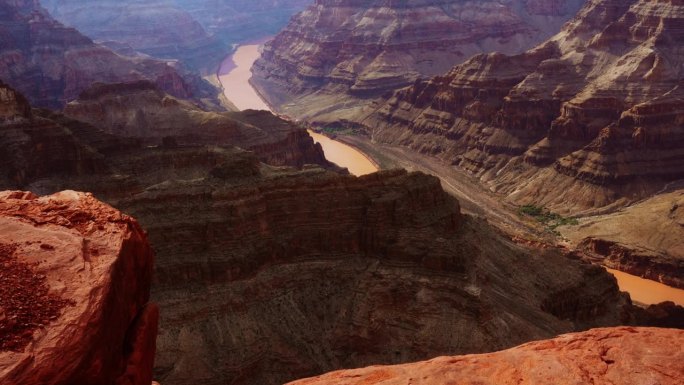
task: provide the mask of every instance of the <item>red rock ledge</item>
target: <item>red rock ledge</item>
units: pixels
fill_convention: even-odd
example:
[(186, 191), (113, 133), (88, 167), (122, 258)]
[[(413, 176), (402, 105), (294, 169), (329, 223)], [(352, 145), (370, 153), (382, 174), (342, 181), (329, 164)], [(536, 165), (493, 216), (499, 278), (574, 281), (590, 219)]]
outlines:
[(153, 255), (144, 232), (135, 220), (100, 202), (88, 194), (66, 191), (42, 198), (26, 192), (0, 192), (0, 323), (0, 385), (54, 385), (63, 384), (96, 385), (149, 385), (151, 381), (158, 319), (158, 307), (148, 303), (153, 263)]
[(678, 385), (684, 384), (684, 330), (669, 329), (620, 327), (596, 329), (581, 333), (568, 334), (549, 340), (534, 342), (496, 353), (437, 358), (429, 361), (393, 366), (378, 366), (361, 369), (339, 371), (290, 383), (298, 385), (320, 385), (325, 384), (348, 385), (370, 385), (374, 384), (391, 385), (510, 385), (579, 385), (583, 384), (606, 385), (635, 385), (639, 384)]

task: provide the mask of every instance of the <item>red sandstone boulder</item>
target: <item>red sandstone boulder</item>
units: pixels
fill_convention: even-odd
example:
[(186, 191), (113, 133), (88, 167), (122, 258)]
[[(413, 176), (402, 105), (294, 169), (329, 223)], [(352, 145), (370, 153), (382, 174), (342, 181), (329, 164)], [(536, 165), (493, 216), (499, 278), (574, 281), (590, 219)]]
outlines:
[(150, 384), (157, 330), (158, 312), (156, 305), (148, 304), (153, 262), (153, 255), (144, 232), (135, 220), (98, 201), (89, 194), (66, 191), (42, 198), (26, 192), (0, 192), (0, 332), (0, 384), (7, 385), (109, 384), (124, 385)]
[(446, 384), (473, 385), (506, 385), (510, 384), (535, 385), (596, 384), (628, 385), (641, 384), (681, 385), (684, 378), (684, 331), (673, 329), (639, 328), (614, 328), (596, 329), (581, 333), (567, 334), (554, 339), (530, 343), (497, 353), (438, 358), (428, 361), (410, 364), (339, 371), (313, 378), (292, 382), (293, 385), (321, 385), (325, 384), (348, 385), (372, 384), (393, 385), (437, 385)]

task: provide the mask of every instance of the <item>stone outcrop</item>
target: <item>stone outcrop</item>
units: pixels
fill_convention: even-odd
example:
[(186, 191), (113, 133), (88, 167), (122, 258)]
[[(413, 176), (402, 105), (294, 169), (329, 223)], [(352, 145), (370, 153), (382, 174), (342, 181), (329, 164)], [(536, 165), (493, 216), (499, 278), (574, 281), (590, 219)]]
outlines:
[(574, 214), (612, 208), (636, 201), (660, 190), (665, 183), (684, 177), (682, 142), (684, 138), (681, 64), (684, 60), (681, 49), (684, 9), (678, 1), (594, 0), (588, 2), (573, 20), (566, 24), (560, 33), (535, 49), (513, 56), (498, 54), (478, 55), (447, 73), (396, 92), (390, 99), (372, 107), (376, 112), (359, 119), (375, 140), (409, 146), (418, 151), (434, 155), (471, 172), (518, 204), (535, 203), (563, 213)]
[(62, 108), (66, 102), (74, 99), (94, 82), (104, 82), (108, 83), (146, 79), (153, 82), (166, 92), (177, 97), (199, 101), (211, 105), (217, 105), (218, 90), (201, 79), (165, 62), (144, 58), (129, 58), (118, 55), (106, 48), (97, 45), (74, 29), (66, 27), (53, 19), (36, 1), (12, 1), (2, 0), (0, 5), (0, 78), (26, 96), (34, 105), (42, 107)]
[(149, 144), (159, 144), (164, 140), (171, 140), (178, 145), (218, 145), (223, 144), (238, 147), (255, 152), (261, 161), (273, 165), (286, 165), (301, 167), (305, 164), (318, 164), (330, 168), (335, 168), (325, 158), (320, 145), (315, 144), (304, 128), (277, 117), (265, 111), (219, 112), (204, 111), (191, 102), (180, 100), (162, 92), (152, 83), (144, 81), (119, 84), (98, 84), (83, 92), (78, 99), (68, 104), (64, 111), (66, 116), (98, 126), (113, 135), (139, 138)]
[(98, 201), (89, 194), (66, 191), (39, 198), (31, 193), (18, 191), (0, 192), (0, 259), (2, 263), (0, 297), (0, 383), (8, 385), (47, 384), (76, 384), (147, 385), (151, 383), (159, 312), (156, 305), (148, 303), (152, 279), (153, 255), (144, 232), (135, 220)]
[(606, 328), (575, 334), (567, 334), (551, 340), (530, 343), (508, 350), (490, 354), (435, 358), (429, 361), (397, 366), (380, 366), (335, 372), (318, 377), (292, 382), (291, 385), (402, 385), (406, 384), (427, 385), (443, 385), (455, 383), (469, 385), (555, 384), (601, 384), (628, 385), (642, 383), (657, 383), (663, 385), (678, 385), (684, 376), (684, 355), (681, 346), (684, 341), (684, 331), (668, 329), (644, 328)]
[(532, 47), (557, 32), (562, 24), (574, 15), (581, 6), (582, 0), (527, 1), (523, 0), (489, 1), (444, 0), (392, 1), (318, 0), (303, 12), (294, 17), (286, 28), (264, 47), (263, 54), (253, 67), (253, 83), (269, 103), (278, 111), (294, 117), (318, 121), (327, 121), (351, 117), (368, 99), (410, 84), (415, 80), (444, 73), (454, 65), (462, 62), (477, 53), (497, 51), (513, 54)]
[(218, 37), (208, 34), (200, 23), (188, 12), (169, 1), (160, 0), (149, 2), (131, 1), (93, 0), (41, 0), (44, 7), (58, 20), (77, 29), (92, 39), (106, 44), (111, 47), (118, 47), (107, 42), (116, 42), (122, 44), (121, 48), (129, 49), (162, 59), (177, 59), (190, 68), (210, 70), (219, 63), (229, 49)]
[(382, 172), (358, 178), (307, 165), (300, 170), (261, 164), (254, 153), (227, 146), (165, 144), (149, 147), (137, 139), (120, 138), (64, 116), (34, 110), (31, 116), (0, 125), (0, 146), (5, 149), (0, 167), (0, 186), (48, 193), (66, 188), (85, 189), (141, 221), (157, 254), (156, 279), (151, 297), (162, 307), (156, 375), (166, 385), (200, 382), (207, 384), (275, 384), (336, 369), (380, 363), (399, 363), (430, 358), (439, 355), (491, 351), (569, 331), (629, 321), (626, 297), (619, 292), (614, 279), (601, 268), (578, 264), (553, 251), (531, 250), (510, 242), (482, 221), (461, 214), (458, 203), (442, 190), (438, 178), (399, 170)]

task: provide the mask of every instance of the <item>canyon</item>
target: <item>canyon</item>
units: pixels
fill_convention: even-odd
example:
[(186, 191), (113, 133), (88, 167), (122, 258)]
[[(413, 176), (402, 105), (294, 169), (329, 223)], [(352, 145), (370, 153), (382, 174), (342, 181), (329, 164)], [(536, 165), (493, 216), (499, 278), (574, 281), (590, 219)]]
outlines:
[[(265, 47), (263, 59), (256, 62), (254, 85), (279, 110), (335, 133), (349, 133), (365, 138), (380, 160), (387, 157), (376, 144), (400, 146), (434, 158), (468, 174), (511, 207), (531, 206), (566, 217), (578, 217), (579, 226), (559, 226), (557, 231), (571, 248), (581, 249), (593, 259), (634, 274), (681, 287), (681, 268), (684, 257), (679, 247), (684, 236), (684, 227), (680, 225), (678, 196), (681, 192), (682, 137), (681, 52), (683, 9), (679, 2), (626, 0), (616, 1), (591, 0), (554, 36), (530, 50), (513, 56), (500, 53), (478, 54), (444, 73), (427, 80), (415, 80), (411, 85), (372, 100), (366, 99), (361, 107), (345, 95), (341, 104), (319, 97), (326, 109), (316, 109), (316, 102), (300, 98), (307, 93), (295, 71), (306, 71), (306, 62), (319, 69), (325, 67), (321, 49), (312, 49), (311, 40), (333, 42), (341, 35), (315, 23), (315, 16), (341, 9), (321, 1), (294, 20), (291, 27), (306, 34), (286, 30)], [(320, 74), (312, 72), (300, 77), (311, 81), (316, 89), (326, 90)], [(337, 20), (343, 25), (356, 25), (355, 13), (349, 12)], [(361, 31), (384, 25), (379, 19), (367, 18)], [(329, 55), (333, 64), (343, 63), (344, 55)], [(281, 75), (279, 86), (264, 85)], [(283, 108), (280, 99), (292, 102), (292, 109)], [(292, 54), (292, 61), (278, 58), (281, 49), (284, 55)], [(351, 79), (363, 69), (350, 67)], [(296, 111), (304, 108), (314, 110), (309, 116)], [(336, 95), (344, 95), (344, 85), (334, 91)], [(389, 88), (402, 86), (386, 81)], [(308, 28), (295, 23), (307, 21)]]
[[(68, 188), (86, 190), (141, 222), (157, 255), (152, 298), (160, 306), (161, 316), (155, 374), (165, 384), (184, 384), (191, 380), (206, 383), (280, 383), (344, 367), (415, 361), (440, 355), (490, 351), (593, 326), (653, 322), (653, 317), (633, 307), (618, 289), (614, 279), (600, 267), (579, 264), (552, 250), (527, 249), (507, 239), (483, 221), (461, 213), (458, 202), (443, 191), (437, 178), (399, 170), (381, 172), (357, 178), (313, 165), (294, 168), (260, 163), (258, 151), (247, 152), (226, 142), (221, 146), (165, 140), (150, 146), (145, 138), (122, 138), (58, 113), (31, 109), (26, 99), (8, 87), (2, 87), (3, 113), (0, 126), (0, 144), (7, 149), (0, 164), (0, 188), (32, 190), (45, 195)], [(88, 103), (111, 101), (109, 93), (94, 92)], [(125, 84), (108, 90), (130, 91)], [(290, 130), (306, 130), (290, 125)]]
[(193, 1), (175, 0), (156, 0), (152, 2), (99, 0), (41, 0), (42, 5), (58, 20), (77, 29), (96, 41), (128, 56), (141, 54), (163, 59), (179, 60), (182, 64), (205, 74), (212, 73), (234, 44), (276, 33), (293, 14), (304, 8), (308, 1), (300, 0), (226, 0), (222, 1), (212, 0)]
[(17, 1), (2, 0), (0, 5), (0, 79), (22, 92), (35, 106), (60, 109), (69, 101), (77, 98), (82, 91), (96, 82), (111, 83), (140, 80), (152, 81), (169, 94), (210, 106), (218, 106), (217, 90), (198, 76), (164, 62), (147, 58), (129, 58), (118, 55), (106, 48), (94, 43), (75, 29), (66, 27), (53, 19), (36, 1), (23, 0)]
[[(164, 385), (205, 384), (278, 384), (314, 376), (294, 383), (424, 383), (593, 382), (623, 385), (642, 380), (675, 385), (683, 373), (680, 331), (632, 326), (684, 327), (684, 309), (672, 302), (636, 306), (601, 264), (681, 287), (682, 196), (677, 171), (680, 116), (677, 75), (680, 6), (677, 1), (590, 0), (558, 35), (542, 43), (581, 7), (578, 1), (507, 0), (481, 3), (429, 0), (410, 2), (316, 0), (264, 49), (264, 59), (254, 66), (253, 86), (223, 87), (227, 99), (218, 104), (216, 90), (175, 60), (159, 61), (121, 45), (118, 55), (53, 20), (35, 0), (0, 1), (0, 28), (11, 30), (12, 49), (0, 48), (0, 57), (32, 58), (30, 70), (12, 63), (0, 82), (0, 191), (0, 225), (0, 383), (148, 385), (153, 378)], [(305, 4), (298, 0), (245, 2), (241, 0), (194, 2), (177, 0), (135, 5), (135, 15), (103, 27), (148, 24), (148, 37), (161, 37), (159, 20), (169, 17), (197, 34), (168, 35), (167, 48), (187, 40), (185, 54), (210, 66), (217, 53), (201, 42), (235, 23), (241, 12), (277, 19)], [(295, 99), (275, 108), (291, 117), (249, 107), (273, 102), (263, 87), (268, 55), (291, 52), (297, 68), (270, 84), (294, 84)], [(374, 160), (369, 170), (344, 169), (326, 159), (332, 140), (310, 130), (312, 121)], [(529, 212), (553, 213), (585, 216), (552, 229)], [(132, 11), (130, 2), (95, 1), (103, 22), (115, 13)], [(72, 68), (78, 86), (44, 85), (47, 75), (59, 77), (61, 68)], [(331, 75), (312, 76), (311, 69), (324, 70), (333, 52), (336, 60), (352, 60)], [(231, 96), (248, 91), (255, 96), (243, 111), (232, 111)], [(423, 53), (459, 46), (463, 51), (438, 63)], [(466, 61), (466, 46), (478, 52), (506, 46), (517, 54), (479, 54)], [(400, 64), (404, 79), (385, 77), (389, 62)], [(64, 0), (51, 6), (78, 9), (84, 2)], [(169, 84), (155, 75), (159, 67), (174, 73)], [(86, 65), (63, 53), (85, 51)], [(433, 40), (436, 29), (447, 31), (443, 46)], [(419, 22), (436, 15), (443, 22), (432, 26)], [(546, 194), (564, 194), (562, 199), (545, 200)], [(322, 55), (311, 61), (301, 59), (313, 52)], [(242, 71), (239, 82), (250, 82), (247, 71)], [(330, 39), (328, 26), (340, 32)], [(311, 116), (295, 116), (306, 107)], [(371, 72), (356, 77), (367, 64)], [(419, 171), (439, 170), (436, 177)], [(260, 55), (255, 49), (244, 62)]]
[(420, 79), (444, 73), (454, 65), (477, 53), (497, 51), (508, 53), (518, 53), (530, 48), (556, 33), (562, 24), (573, 16), (582, 4), (582, 0), (561, 0), (546, 2), (522, 0), (488, 1), (442, 0), (398, 1), (341, 1), (318, 0), (294, 17), (276, 37), (265, 45), (263, 54), (253, 67), (254, 77), (252, 82), (274, 110), (294, 118), (320, 122), (327, 122), (354, 116), (371, 99)]

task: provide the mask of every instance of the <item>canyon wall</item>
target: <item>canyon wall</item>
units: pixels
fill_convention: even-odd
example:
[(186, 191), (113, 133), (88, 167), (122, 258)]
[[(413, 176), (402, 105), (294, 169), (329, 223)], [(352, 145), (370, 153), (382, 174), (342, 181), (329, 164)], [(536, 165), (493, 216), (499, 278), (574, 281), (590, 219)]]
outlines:
[(517, 0), (495, 1), (440, 0), (400, 1), (338, 1), (319, 0), (295, 17), (276, 37), (265, 45), (262, 56), (253, 67), (254, 77), (252, 82), (270, 104), (278, 111), (293, 117), (319, 121), (327, 121), (354, 116), (360, 106), (384, 93), (410, 84), (415, 80), (443, 73), (477, 53), (497, 51), (508, 53), (520, 53), (556, 33), (562, 24), (575, 14), (582, 4), (582, 0), (541, 1)]
[(200, 1), (170, 0), (156, 0), (152, 2), (99, 0), (42, 0), (42, 4), (58, 20), (77, 29), (98, 42), (128, 55), (141, 53), (158, 58), (179, 60), (188, 67), (207, 73), (215, 71), (221, 61), (231, 50), (231, 45), (276, 34), (287, 22), (292, 15), (308, 5), (309, 0), (204, 0)]
[(599, 208), (608, 209), (639, 200), (661, 190), (666, 183), (683, 177), (682, 159), (683, 153), (681, 65), (684, 60), (680, 50), (684, 7), (673, 1), (596, 0), (590, 2), (553, 38), (536, 48), (520, 55), (510, 56), (496, 53), (476, 56), (448, 73), (398, 91), (389, 99), (371, 107), (375, 112), (360, 120), (375, 140), (403, 145), (441, 158), (479, 176), (482, 181), (518, 204), (535, 203), (566, 213), (577, 214)]
[(97, 84), (83, 92), (78, 99), (67, 104), (64, 110), (66, 116), (94, 125), (113, 135), (137, 138), (148, 144), (157, 145), (164, 141), (182, 145), (218, 145), (225, 144), (238, 147), (255, 152), (261, 161), (273, 165), (285, 165), (300, 167), (306, 164), (318, 164), (331, 169), (337, 167), (326, 160), (320, 145), (315, 144), (304, 128), (275, 116), (267, 111), (215, 112), (202, 110), (193, 103), (175, 98), (161, 91), (148, 80), (128, 83), (116, 84)]
[(129, 58), (118, 55), (106, 48), (97, 45), (74, 29), (66, 27), (56, 21), (36, 2), (2, 0), (0, 6), (0, 79), (23, 93), (35, 106), (55, 108), (62, 108), (66, 102), (74, 99), (94, 82), (112, 83), (145, 79), (152, 81), (169, 94), (186, 99), (190, 99), (210, 105), (217, 105), (218, 90), (199, 78), (165, 62), (143, 58)]
[(642, 383), (657, 383), (663, 385), (676, 385), (684, 375), (684, 355), (680, 347), (684, 340), (684, 331), (648, 328), (608, 328), (597, 329), (582, 333), (564, 335), (554, 339), (527, 344), (505, 351), (490, 354), (436, 358), (432, 360), (413, 364), (340, 371), (313, 378), (292, 382), (291, 385), (321, 385), (325, 384), (348, 385), (402, 385), (408, 383), (418, 385), (438, 385), (456, 383), (467, 385), (558, 384), (601, 384), (628, 385)]
[(150, 385), (152, 377), (159, 311), (156, 305), (148, 303), (152, 281), (153, 255), (144, 232), (135, 220), (98, 201), (89, 194), (66, 191), (40, 198), (28, 192), (0, 191), (0, 281), (0, 382), (5, 385), (49, 384), (54, 385), (82, 384), (87, 385)]
[(62, 22), (77, 29), (94, 40), (127, 54), (138, 52), (162, 59), (178, 59), (190, 68), (211, 70), (213, 65), (217, 65), (229, 50), (228, 46), (215, 36), (210, 35), (196, 19), (185, 10), (175, 6), (171, 1), (160, 0), (149, 2), (100, 0), (96, 1), (68, 0), (41, 0), (43, 4), (53, 17)]
[(532, 250), (512, 243), (482, 221), (461, 214), (458, 203), (442, 190), (438, 179), (418, 173), (387, 171), (357, 178), (310, 165), (299, 169), (261, 164), (256, 153), (228, 146), (178, 144), (170, 141), (151, 147), (141, 139), (121, 138), (59, 114), (26, 109), (26, 101), (5, 87), (7, 104), (0, 130), (0, 145), (7, 149), (0, 164), (0, 186), (48, 193), (68, 188), (86, 190), (141, 221), (157, 254), (156, 276), (151, 295), (161, 308), (156, 377), (166, 384), (280, 383), (345, 367), (416, 361), (440, 355), (492, 351), (528, 341), (595, 326), (634, 322), (625, 296), (619, 292), (614, 278), (598, 267), (580, 265), (551, 250)]

